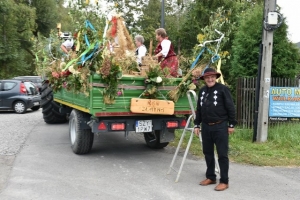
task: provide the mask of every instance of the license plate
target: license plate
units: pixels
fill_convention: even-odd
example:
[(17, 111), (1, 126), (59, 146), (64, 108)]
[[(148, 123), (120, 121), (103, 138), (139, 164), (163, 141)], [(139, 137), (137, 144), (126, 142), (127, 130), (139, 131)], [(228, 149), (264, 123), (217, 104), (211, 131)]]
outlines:
[(33, 104), (34, 106), (39, 105), (41, 104), (38, 102), (34, 102)]
[(136, 131), (137, 132), (152, 132), (152, 120), (140, 120), (136, 121), (136, 127), (135, 125)]

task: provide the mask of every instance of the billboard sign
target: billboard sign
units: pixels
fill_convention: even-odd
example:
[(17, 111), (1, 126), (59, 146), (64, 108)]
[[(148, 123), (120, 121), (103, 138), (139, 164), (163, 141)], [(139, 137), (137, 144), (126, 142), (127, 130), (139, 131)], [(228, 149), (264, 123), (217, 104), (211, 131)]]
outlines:
[(270, 90), (269, 115), (270, 119), (275, 117), (284, 118), (300, 118), (300, 88), (296, 87), (271, 87)]

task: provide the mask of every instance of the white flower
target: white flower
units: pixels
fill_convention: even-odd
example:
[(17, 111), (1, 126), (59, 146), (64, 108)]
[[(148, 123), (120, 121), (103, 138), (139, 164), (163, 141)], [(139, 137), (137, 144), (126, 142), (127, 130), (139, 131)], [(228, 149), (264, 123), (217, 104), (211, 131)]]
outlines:
[(73, 74), (75, 71), (74, 66), (72, 65), (70, 66), (69, 66), (68, 70)]
[(75, 70), (73, 65), (71, 65), (68, 69), (72, 74), (76, 75), (80, 73), (79, 71)]
[(162, 82), (162, 78), (158, 76), (156, 79), (156, 83), (161, 83)]

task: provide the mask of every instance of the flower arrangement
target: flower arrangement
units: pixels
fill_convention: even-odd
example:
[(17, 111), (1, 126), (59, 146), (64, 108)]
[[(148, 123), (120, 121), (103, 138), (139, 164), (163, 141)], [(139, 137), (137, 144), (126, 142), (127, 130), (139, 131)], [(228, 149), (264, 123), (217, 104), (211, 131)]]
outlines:
[(106, 86), (103, 90), (102, 92), (104, 104), (112, 104), (115, 102), (115, 98), (117, 95), (119, 96), (123, 94), (123, 92), (119, 90), (118, 92), (118, 85), (119, 81), (118, 81), (122, 76), (122, 69), (118, 63), (117, 64), (115, 60), (113, 57), (106, 53), (103, 54), (103, 59), (102, 66), (96, 73), (100, 74), (102, 79), (102, 82), (107, 85)]
[(143, 97), (151, 99), (155, 99), (162, 95), (161, 94), (158, 89), (159, 86), (162, 86), (169, 81), (165, 76), (164, 74), (168, 74), (168, 69), (165, 68), (163, 71), (160, 66), (161, 65), (155, 64), (157, 65), (151, 65), (149, 66), (149, 70), (146, 72), (147, 76), (145, 79), (145, 83), (146, 87), (145, 91), (142, 94)]

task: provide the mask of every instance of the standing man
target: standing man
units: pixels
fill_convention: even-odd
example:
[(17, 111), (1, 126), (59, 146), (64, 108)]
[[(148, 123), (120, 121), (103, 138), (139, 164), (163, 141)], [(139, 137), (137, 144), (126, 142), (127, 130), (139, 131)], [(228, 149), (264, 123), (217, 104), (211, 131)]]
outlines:
[(161, 28), (160, 28), (155, 31), (156, 35), (156, 39), (158, 42), (158, 44), (155, 50), (155, 55), (154, 57), (156, 60), (157, 58), (160, 63), (161, 68), (163, 69), (167, 67), (171, 71), (169, 71), (171, 76), (176, 77), (178, 76), (178, 65), (179, 65), (177, 57), (173, 46), (171, 42), (168, 38), (165, 29)]
[(137, 48), (136, 50), (136, 54), (138, 65), (141, 66), (142, 64), (142, 59), (146, 54), (147, 50), (144, 44), (144, 37), (140, 35), (136, 35), (138, 36), (135, 36), (135, 43)]
[(231, 94), (228, 88), (220, 83), (216, 83), (216, 79), (222, 75), (211, 68), (206, 68), (200, 79), (205, 81), (205, 86), (200, 89), (197, 105), (196, 118), (194, 121), (195, 126), (194, 129), (195, 134), (199, 136), (200, 132), (200, 123), (202, 126), (201, 132), (203, 151), (207, 167), (206, 174), (206, 179), (200, 182), (200, 185), (205, 186), (216, 183), (216, 181), (214, 151), (214, 144), (216, 147), (220, 169), (220, 182), (215, 188), (216, 191), (223, 191), (229, 187), (228, 182), (229, 161), (228, 156), (229, 140), (229, 134), (234, 133), (234, 127), (237, 122), (235, 118), (235, 108)]

